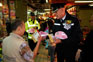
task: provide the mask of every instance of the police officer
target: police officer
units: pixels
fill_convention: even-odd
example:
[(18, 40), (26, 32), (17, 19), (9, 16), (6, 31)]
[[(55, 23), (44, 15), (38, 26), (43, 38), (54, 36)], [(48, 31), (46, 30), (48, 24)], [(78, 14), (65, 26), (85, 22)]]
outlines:
[[(30, 14), (31, 19), (30, 17), (27, 21), (26, 23), (25, 21), (25, 26), (26, 32), (28, 35), (28, 42), (30, 47), (33, 52), (34, 49), (36, 44), (32, 39), (32, 34), (38, 30), (39, 28), (40, 30), (40, 26), (39, 22), (35, 19), (35, 15), (32, 11)], [(34, 32), (29, 32), (30, 29), (33, 29)]]
[(67, 62), (75, 62), (75, 57), (78, 47), (78, 45), (82, 36), (82, 32), (81, 31), (79, 22), (77, 18), (73, 16), (72, 16), (66, 12), (68, 11), (64, 10), (66, 9), (65, 5), (67, 4), (64, 3), (55, 3), (51, 4), (51, 7), (56, 16), (57, 20), (56, 18), (53, 28), (52, 32), (53, 30), (53, 34), (54, 34), (58, 31), (62, 31), (65, 32), (68, 38), (63, 40), (61, 39), (56, 39), (55, 43), (56, 45), (57, 58), (57, 62), (64, 62), (64, 60)]

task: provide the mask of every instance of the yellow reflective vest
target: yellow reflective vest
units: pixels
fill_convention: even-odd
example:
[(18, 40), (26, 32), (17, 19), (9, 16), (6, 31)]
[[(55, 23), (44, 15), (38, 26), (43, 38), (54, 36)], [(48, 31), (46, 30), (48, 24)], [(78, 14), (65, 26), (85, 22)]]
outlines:
[[(36, 20), (35, 19), (33, 24), (33, 21), (31, 19), (31, 18), (26, 21), (28, 22), (25, 22), (25, 29), (28, 34), (28, 39), (32, 39), (32, 34), (28, 32), (29, 29), (37, 27), (39, 29), (40, 29), (40, 25), (38, 21)], [(35, 31), (37, 30), (36, 28)]]

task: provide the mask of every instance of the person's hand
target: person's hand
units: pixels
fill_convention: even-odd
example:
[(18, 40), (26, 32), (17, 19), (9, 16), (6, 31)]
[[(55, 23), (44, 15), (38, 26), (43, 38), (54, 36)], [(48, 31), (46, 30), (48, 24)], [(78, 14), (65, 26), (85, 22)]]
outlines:
[(62, 42), (61, 39), (55, 39), (55, 43), (57, 44)]
[(53, 46), (56, 46), (56, 43), (54, 42), (50, 44)]
[(34, 30), (36, 29), (32, 28), (27, 31), (30, 33), (34, 33), (36, 31)]
[(42, 36), (42, 41), (43, 41), (47, 38), (45, 36)]
[(41, 34), (38, 38), (38, 42), (41, 42), (42, 41), (42, 37)]

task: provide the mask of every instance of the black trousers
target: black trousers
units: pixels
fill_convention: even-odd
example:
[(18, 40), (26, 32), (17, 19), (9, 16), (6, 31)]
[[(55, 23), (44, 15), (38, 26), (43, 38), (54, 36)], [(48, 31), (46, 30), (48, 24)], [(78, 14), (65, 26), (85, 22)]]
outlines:
[(55, 57), (54, 52), (55, 54), (55, 46), (48, 46), (48, 54), (50, 57), (51, 62), (54, 62)]
[[(88, 59), (89, 57), (87, 53), (88, 52), (83, 52), (82, 50), (80, 57), (80, 62), (89, 62), (90, 59)], [(92, 59), (91, 62), (93, 62)]]
[(31, 50), (33, 51), (36, 46), (37, 43), (33, 43), (35, 42), (31, 39), (28, 39), (28, 43)]
[(65, 59), (65, 62), (75, 62), (75, 57), (77, 50), (78, 49), (70, 48), (58, 48), (56, 49), (57, 53), (57, 62), (64, 62)]

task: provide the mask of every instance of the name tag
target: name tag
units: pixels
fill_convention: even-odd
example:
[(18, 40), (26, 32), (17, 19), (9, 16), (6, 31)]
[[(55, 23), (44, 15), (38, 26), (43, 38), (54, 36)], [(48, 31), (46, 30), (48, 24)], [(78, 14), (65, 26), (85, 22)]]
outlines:
[(62, 24), (56, 23), (53, 24), (56, 25), (60, 26)]

